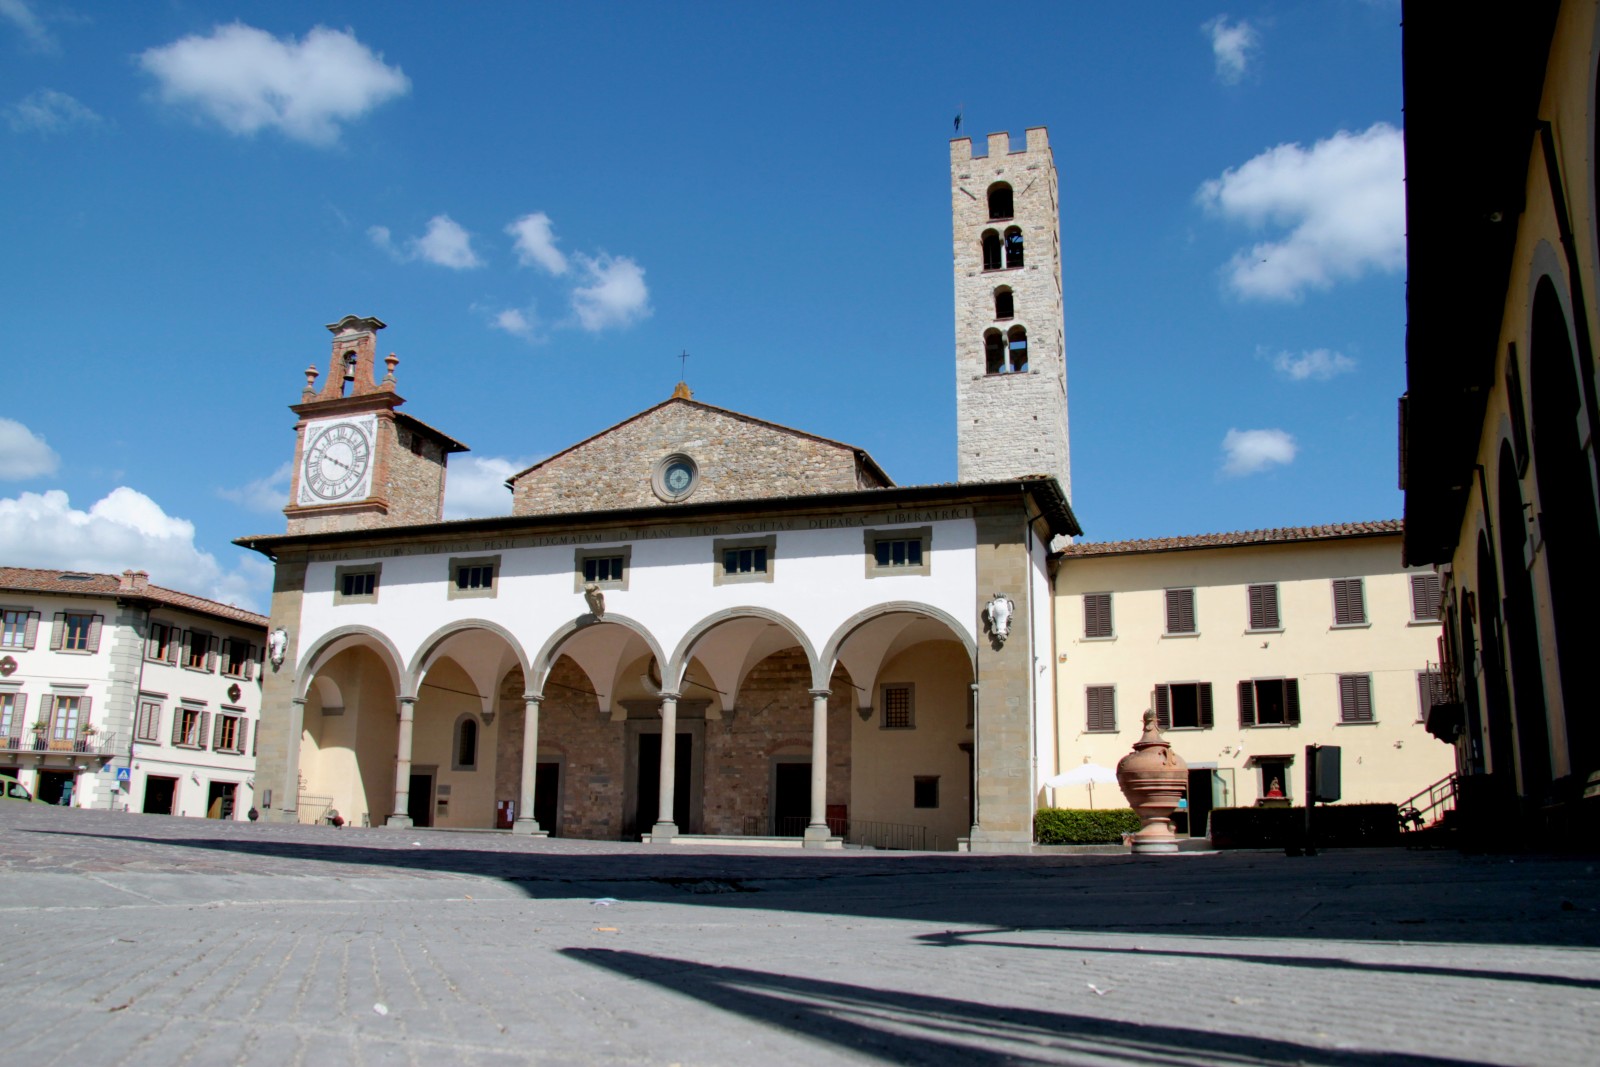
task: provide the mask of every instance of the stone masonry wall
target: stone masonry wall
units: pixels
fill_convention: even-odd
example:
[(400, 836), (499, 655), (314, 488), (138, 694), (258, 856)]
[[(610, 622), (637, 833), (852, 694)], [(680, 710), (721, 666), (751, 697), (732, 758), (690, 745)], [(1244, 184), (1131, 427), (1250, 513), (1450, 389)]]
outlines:
[[(951, 141), (951, 171), (957, 396), (958, 478), (962, 482), (1003, 479), (1033, 474), (1055, 475), (1070, 499), (1070, 469), (1064, 350), (1057, 176), (1045, 129), (1028, 129), (1024, 151), (1011, 151), (1009, 133), (989, 134), (987, 156), (973, 157), (969, 139)], [(984, 333), (992, 328), (1004, 335), (1019, 324), (1027, 330), (1030, 369), (1024, 373), (987, 374)], [(984, 271), (981, 241), (986, 229), (1002, 234), (1015, 224), (1024, 238), (1024, 266)], [(1013, 219), (989, 219), (987, 190), (997, 181), (1009, 182), (1013, 191)], [(1003, 285), (1013, 291), (1014, 318), (997, 319), (994, 292)]]
[(699, 485), (689, 499), (696, 502), (848, 491), (880, 484), (870, 475), (860, 470), (853, 449), (689, 401), (675, 399), (579, 445), (519, 478), (513, 493), (513, 514), (524, 515), (667, 505), (652, 491), (652, 473), (657, 460), (680, 451), (693, 458), (699, 469)]

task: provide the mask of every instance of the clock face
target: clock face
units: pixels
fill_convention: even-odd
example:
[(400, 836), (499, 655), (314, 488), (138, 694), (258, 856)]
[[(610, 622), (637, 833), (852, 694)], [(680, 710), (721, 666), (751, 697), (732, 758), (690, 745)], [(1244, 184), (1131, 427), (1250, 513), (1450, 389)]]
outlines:
[(363, 498), (370, 483), (373, 426), (369, 420), (336, 420), (309, 427), (301, 474), (300, 504), (311, 504)]

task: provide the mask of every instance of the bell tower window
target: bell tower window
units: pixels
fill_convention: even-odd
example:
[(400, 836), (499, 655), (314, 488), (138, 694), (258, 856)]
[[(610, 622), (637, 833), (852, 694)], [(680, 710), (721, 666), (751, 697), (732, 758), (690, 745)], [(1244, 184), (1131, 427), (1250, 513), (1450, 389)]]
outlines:
[(1006, 268), (1021, 268), (1024, 264), (1024, 244), (1022, 234), (1019, 228), (1011, 227), (1006, 232), (1004, 238)]
[(1013, 194), (1011, 186), (1005, 182), (996, 182), (989, 187), (988, 194), (988, 217), (992, 220), (1010, 219), (1014, 217), (1013, 200)]
[(1002, 269), (1002, 245), (1000, 235), (995, 230), (986, 230), (981, 237), (982, 247), (983, 267), (985, 271)]
[(1004, 373), (1006, 368), (1006, 355), (1005, 342), (998, 330), (988, 330), (984, 336), (986, 373), (991, 375)]
[(1010, 288), (1001, 286), (994, 291), (995, 319), (1000, 320), (1006, 320), (1014, 318), (1014, 294)]
[(1010, 370), (1014, 373), (1024, 372), (1028, 370), (1029, 361), (1026, 329), (1020, 326), (1015, 326), (1010, 330), (1009, 339)]

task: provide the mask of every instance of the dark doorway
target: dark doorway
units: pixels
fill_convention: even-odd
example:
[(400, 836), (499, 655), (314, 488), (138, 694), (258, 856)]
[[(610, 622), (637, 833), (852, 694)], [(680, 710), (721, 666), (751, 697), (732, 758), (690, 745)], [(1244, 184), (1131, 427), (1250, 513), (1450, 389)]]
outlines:
[(149, 776), (146, 779), (142, 812), (148, 814), (160, 814), (169, 815), (173, 814), (177, 783), (177, 779), (171, 777)]
[(1551, 778), (1549, 736), (1543, 674), (1543, 657), (1537, 630), (1532, 586), (1527, 561), (1527, 521), (1510, 442), (1502, 442), (1499, 459), (1497, 517), (1504, 599), (1504, 635), (1510, 661), (1518, 767), (1520, 771), (1520, 794), (1531, 800), (1541, 799)]
[(772, 808), (773, 816), (773, 833), (778, 836), (797, 837), (803, 835), (810, 818), (811, 798), (811, 762), (779, 762), (774, 764)]
[(36, 799), (50, 804), (71, 805), (75, 773), (69, 772), (42, 770), (39, 774), (39, 780)]
[(1206, 837), (1209, 816), (1212, 806), (1212, 771), (1208, 769), (1190, 769), (1188, 773), (1188, 815), (1189, 833), (1191, 837)]
[(232, 820), (234, 816), (235, 799), (237, 787), (235, 783), (219, 782), (209, 782), (206, 818), (213, 819)]
[(1478, 630), (1481, 639), (1485, 705), (1487, 720), (1487, 755), (1490, 772), (1498, 778), (1498, 788), (1507, 796), (1514, 795), (1515, 776), (1508, 671), (1499, 615), (1500, 601), (1498, 573), (1486, 532), (1480, 533), (1478, 549), (1478, 572), (1480, 586), (1477, 605)]
[(533, 814), (541, 829), (551, 836), (558, 836), (557, 821), (558, 800), (560, 793), (560, 762), (539, 762), (536, 771)]
[[(638, 736), (636, 806), (632, 827), (627, 836), (647, 834), (658, 820), (659, 812), (661, 734), (641, 732)], [(679, 732), (676, 745), (673, 820), (680, 832), (690, 833), (689, 823), (693, 744), (693, 734)]]
[(409, 791), (407, 812), (414, 827), (432, 827), (433, 821), (434, 774), (429, 773), (411, 773), (409, 780)]

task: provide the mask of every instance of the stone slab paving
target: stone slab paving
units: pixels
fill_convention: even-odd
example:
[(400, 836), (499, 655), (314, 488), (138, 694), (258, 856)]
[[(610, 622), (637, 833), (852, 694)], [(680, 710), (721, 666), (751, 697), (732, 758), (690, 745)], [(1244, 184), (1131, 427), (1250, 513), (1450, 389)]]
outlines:
[(258, 825), (13, 805), (0, 809), (0, 1044), (6, 1062), (174, 1064), (761, 1064), (765, 1063), (1366, 1064), (1592, 1064), (1600, 1060), (1600, 882), (1595, 859), (1364, 850), (1293, 859), (1271, 853), (1028, 857), (670, 848), (459, 833)]

